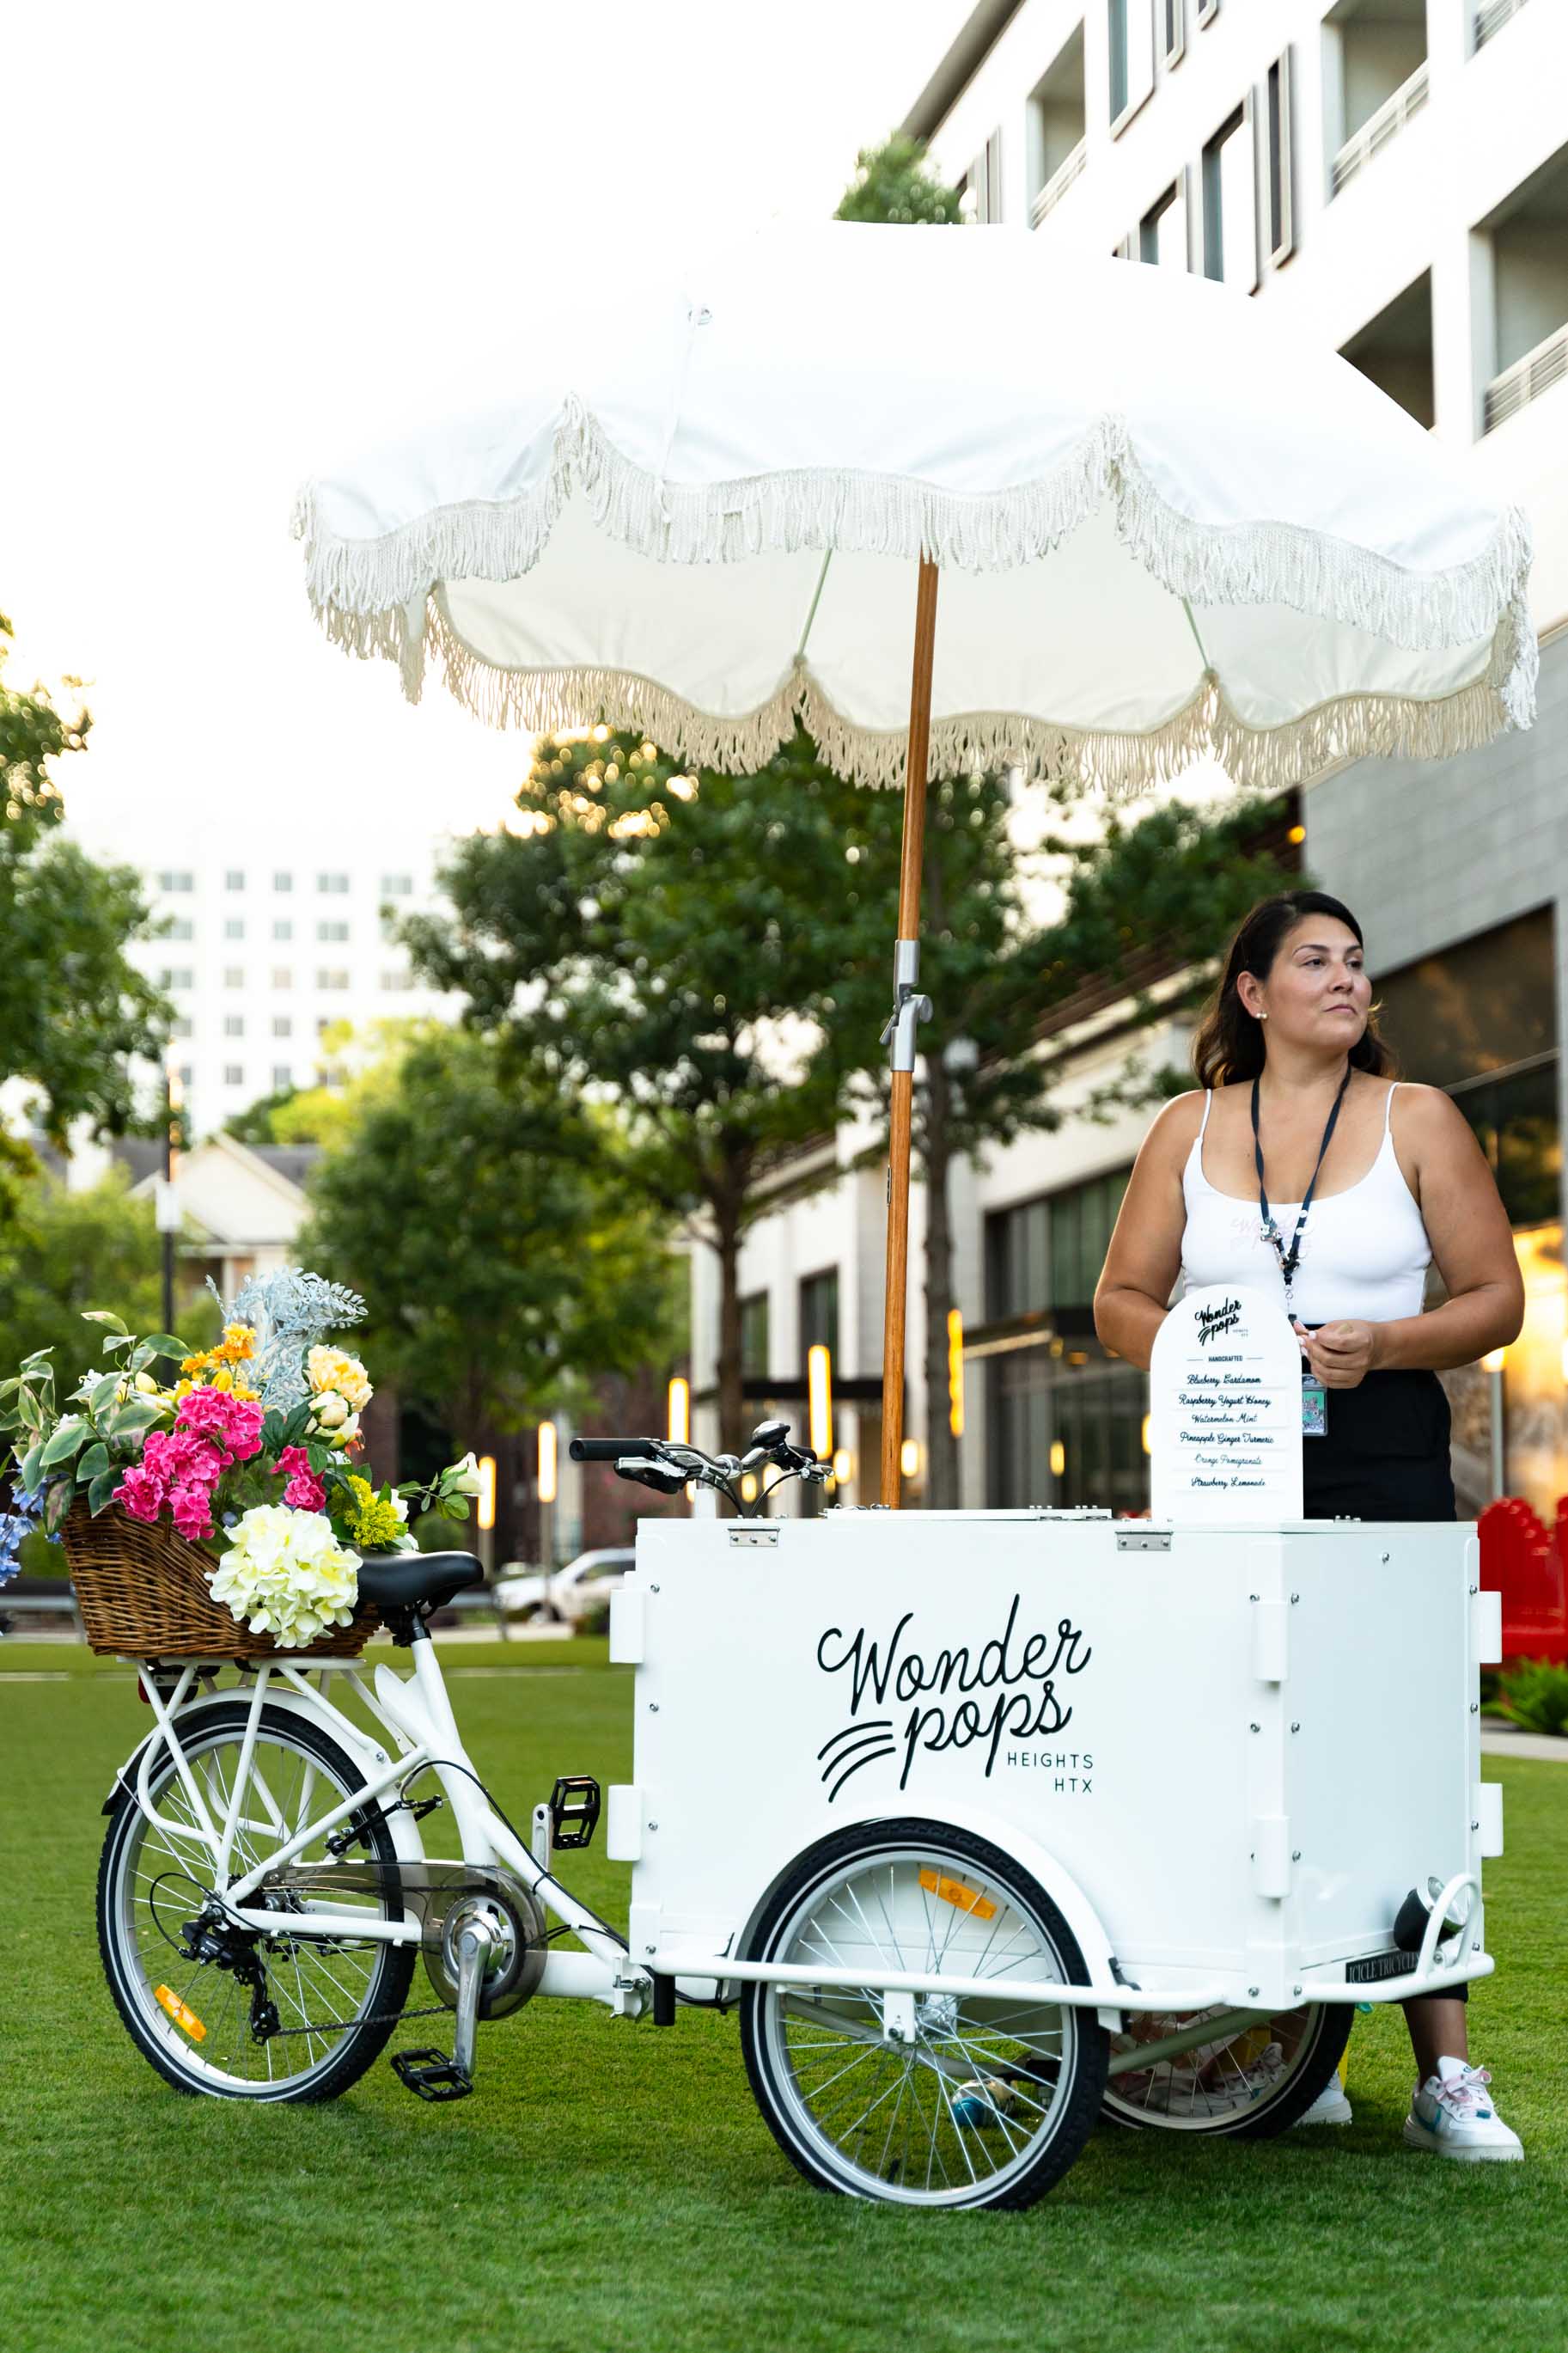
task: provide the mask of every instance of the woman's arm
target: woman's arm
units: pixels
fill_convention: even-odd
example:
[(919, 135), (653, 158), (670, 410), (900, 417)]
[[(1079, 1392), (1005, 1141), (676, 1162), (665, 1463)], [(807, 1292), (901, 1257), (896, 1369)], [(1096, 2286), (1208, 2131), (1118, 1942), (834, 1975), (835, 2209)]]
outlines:
[(1367, 1370), (1425, 1368), (1446, 1370), (1468, 1364), (1517, 1338), (1523, 1321), (1524, 1293), (1509, 1222), (1491, 1173), (1469, 1126), (1449, 1097), (1437, 1088), (1401, 1086), (1402, 1139), (1415, 1165), (1417, 1198), (1436, 1266), (1449, 1296), (1441, 1307), (1416, 1316), (1376, 1324), (1328, 1324), (1309, 1337), (1305, 1347), (1313, 1366), (1331, 1386), (1354, 1386)]
[(1104, 1347), (1143, 1369), (1149, 1366), (1155, 1335), (1167, 1314), (1170, 1296), (1180, 1271), (1182, 1240), (1186, 1219), (1182, 1173), (1199, 1125), (1203, 1098), (1201, 1092), (1178, 1097), (1160, 1113), (1140, 1149), (1121, 1208), (1094, 1299), (1095, 1329)]

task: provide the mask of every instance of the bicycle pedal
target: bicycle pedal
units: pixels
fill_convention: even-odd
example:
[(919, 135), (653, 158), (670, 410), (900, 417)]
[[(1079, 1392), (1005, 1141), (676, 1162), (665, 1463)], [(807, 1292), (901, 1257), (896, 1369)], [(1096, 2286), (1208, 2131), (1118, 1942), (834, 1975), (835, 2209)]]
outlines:
[(601, 1812), (601, 1788), (596, 1779), (587, 1776), (558, 1777), (549, 1801), (552, 1847), (563, 1851), (582, 1850), (590, 1846)]
[(468, 2095), (474, 2089), (473, 2078), (445, 2053), (434, 2048), (422, 2048), (394, 2054), (390, 2062), (394, 2072), (405, 2087), (422, 2099), (430, 2102), (448, 2102)]

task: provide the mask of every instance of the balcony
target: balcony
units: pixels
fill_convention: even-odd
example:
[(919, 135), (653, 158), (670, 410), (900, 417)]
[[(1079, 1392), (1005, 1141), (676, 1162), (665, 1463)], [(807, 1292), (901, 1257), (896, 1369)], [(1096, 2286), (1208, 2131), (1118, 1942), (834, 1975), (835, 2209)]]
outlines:
[(1087, 160), (1087, 143), (1082, 140), (1033, 199), (1030, 209), (1031, 226), (1037, 227), (1083, 173)]
[(1525, 4), (1525, 0), (1483, 0), (1483, 4), (1476, 8), (1473, 23), (1473, 48), (1478, 51), (1497, 36)]
[(1563, 326), (1486, 385), (1483, 402), (1483, 432), (1489, 433), (1555, 385), (1568, 380), (1568, 326)]
[(1084, 69), (1084, 32), (1081, 19), (1070, 32), (1031, 94), (1026, 111), (1026, 168), (1031, 225), (1037, 227), (1082, 174), (1086, 160), (1085, 143), (1087, 126)]
[(1331, 193), (1337, 195), (1428, 101), (1428, 70), (1426, 62), (1373, 114), (1334, 156), (1331, 167)]

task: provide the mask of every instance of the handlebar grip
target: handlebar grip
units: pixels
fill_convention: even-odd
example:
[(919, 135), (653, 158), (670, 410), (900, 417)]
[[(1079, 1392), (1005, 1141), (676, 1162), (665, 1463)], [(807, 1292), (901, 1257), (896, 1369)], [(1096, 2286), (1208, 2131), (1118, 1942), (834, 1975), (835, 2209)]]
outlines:
[(613, 1439), (574, 1438), (569, 1442), (569, 1456), (574, 1461), (613, 1461), (628, 1457), (654, 1460), (659, 1459), (661, 1451), (657, 1441), (643, 1438)]

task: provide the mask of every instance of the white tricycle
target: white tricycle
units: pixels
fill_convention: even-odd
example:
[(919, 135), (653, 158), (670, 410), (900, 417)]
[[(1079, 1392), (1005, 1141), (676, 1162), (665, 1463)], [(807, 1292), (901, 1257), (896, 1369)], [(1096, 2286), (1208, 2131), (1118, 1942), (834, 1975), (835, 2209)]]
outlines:
[[(403, 2051), (391, 2063), (412, 2092), (443, 2100), (472, 2090), (477, 2027), (540, 1997), (583, 1999), (668, 2027), (686, 2005), (737, 2010), (751, 2086), (781, 2148), (814, 2184), (913, 2207), (1025, 2207), (1064, 2174), (1099, 2118), (1173, 2132), (1263, 2137), (1287, 2128), (1330, 2082), (1357, 2005), (1444, 1989), (1487, 1973), (1479, 1866), (1501, 1847), (1500, 1791), (1479, 1780), (1479, 1670), (1499, 1649), (1498, 1596), (1480, 1591), (1475, 1532), (1462, 1525), (1331, 1523), (1177, 1528), (1081, 1511), (895, 1514), (845, 1508), (805, 1518), (650, 1519), (612, 1611), (611, 1658), (635, 1666), (635, 1779), (607, 1792), (607, 1853), (635, 1866), (625, 1936), (571, 1894), (555, 1856), (592, 1837), (601, 1797), (587, 1777), (563, 1778), (520, 1833), (480, 1782), (463, 1748), (426, 1618), (480, 1573), (466, 1554), (368, 1558), (360, 1579), (413, 1668), (280, 1655), (227, 1671), (218, 1658), (140, 1662), (155, 1723), (112, 1787), (98, 1898), (104, 1966), (125, 2025), (154, 2068), (184, 2091), (268, 2102), (330, 2098), (363, 2074), (409, 2009), (416, 1958), (456, 2025), (453, 2051)], [(668, 1492), (693, 1480), (736, 1497), (743, 1471), (821, 1475), (772, 1423), (741, 1460), (649, 1440), (575, 1441), (574, 1451)], [(450, 1826), (443, 1854), (426, 1852), (430, 1816)]]

